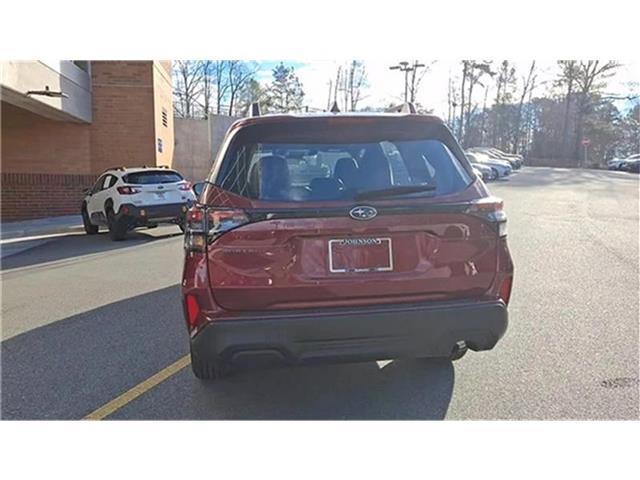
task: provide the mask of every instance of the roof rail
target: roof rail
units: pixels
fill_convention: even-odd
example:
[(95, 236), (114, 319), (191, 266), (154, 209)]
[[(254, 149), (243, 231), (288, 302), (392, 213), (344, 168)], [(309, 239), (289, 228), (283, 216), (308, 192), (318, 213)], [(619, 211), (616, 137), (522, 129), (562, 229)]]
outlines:
[(337, 101), (334, 101), (332, 106), (330, 110), (331, 113), (339, 113), (340, 111), (339, 107), (338, 106)]
[(118, 166), (116, 167), (110, 167), (106, 169), (105, 169), (103, 173), (112, 170), (121, 171), (125, 171), (123, 170), (127, 167), (122, 166)]
[(387, 109), (386, 108), (386, 112), (391, 113), (407, 113), (416, 114), (417, 112), (415, 105), (411, 102), (407, 102), (399, 105), (392, 106)]
[(253, 102), (251, 105), (250, 112), (250, 116), (252, 117), (256, 117), (261, 116), (261, 111), (260, 104), (257, 102)]

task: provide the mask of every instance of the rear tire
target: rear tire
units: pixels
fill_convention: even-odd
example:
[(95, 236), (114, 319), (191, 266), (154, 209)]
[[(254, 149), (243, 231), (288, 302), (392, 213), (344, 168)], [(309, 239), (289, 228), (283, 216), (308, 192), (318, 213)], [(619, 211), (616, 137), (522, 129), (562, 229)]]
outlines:
[(86, 233), (86, 234), (91, 235), (97, 234), (99, 230), (99, 226), (93, 225), (90, 221), (88, 213), (86, 209), (86, 205), (83, 205), (81, 211), (84, 229)]
[(229, 375), (229, 370), (225, 364), (219, 361), (216, 361), (205, 357), (201, 357), (196, 353), (192, 347), (190, 352), (191, 358), (191, 365), (193, 373), (198, 379), (206, 381), (211, 381), (222, 378)]
[(121, 241), (126, 238), (127, 228), (126, 220), (124, 218), (116, 219), (113, 212), (110, 208), (107, 212), (107, 216), (110, 236), (113, 241)]

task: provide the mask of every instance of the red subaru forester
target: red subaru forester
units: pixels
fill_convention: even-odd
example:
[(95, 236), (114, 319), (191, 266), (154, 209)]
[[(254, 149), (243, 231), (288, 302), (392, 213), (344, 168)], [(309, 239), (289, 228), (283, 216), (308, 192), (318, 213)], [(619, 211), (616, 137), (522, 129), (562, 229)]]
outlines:
[(435, 116), (411, 114), (324, 114), (308, 115), (268, 115), (242, 119), (230, 127), (207, 181), (194, 187), (200, 200), (188, 213), (182, 290), (185, 318), (190, 337), (192, 368), (198, 379), (216, 379), (237, 367), (258, 364), (292, 364), (322, 361), (356, 361), (410, 357), (460, 358), (468, 348), (477, 351), (492, 349), (506, 331), (513, 267), (506, 241), (506, 218), (501, 200), (491, 196), (483, 182), (475, 174), (449, 129)]

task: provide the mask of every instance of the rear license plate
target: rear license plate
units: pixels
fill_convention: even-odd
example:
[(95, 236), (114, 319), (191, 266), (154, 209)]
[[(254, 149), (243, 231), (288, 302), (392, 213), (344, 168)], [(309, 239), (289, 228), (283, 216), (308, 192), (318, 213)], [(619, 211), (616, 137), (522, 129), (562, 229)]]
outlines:
[(329, 265), (331, 273), (345, 273), (380, 272), (393, 271), (392, 243), (390, 238), (368, 238), (356, 238), (334, 239), (329, 240)]
[(165, 197), (165, 192), (156, 192), (155, 195), (156, 199), (164, 199)]

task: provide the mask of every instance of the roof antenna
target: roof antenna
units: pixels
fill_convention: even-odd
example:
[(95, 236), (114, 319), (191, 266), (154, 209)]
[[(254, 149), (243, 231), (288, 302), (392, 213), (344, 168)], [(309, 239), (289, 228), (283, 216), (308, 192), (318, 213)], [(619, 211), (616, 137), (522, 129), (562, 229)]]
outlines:
[(331, 113), (339, 113), (340, 111), (339, 107), (338, 106), (337, 101), (334, 101), (334, 102), (330, 110)]
[(255, 102), (251, 104), (251, 115), (252, 117), (256, 117), (261, 116), (261, 112), (260, 105), (258, 102)]

